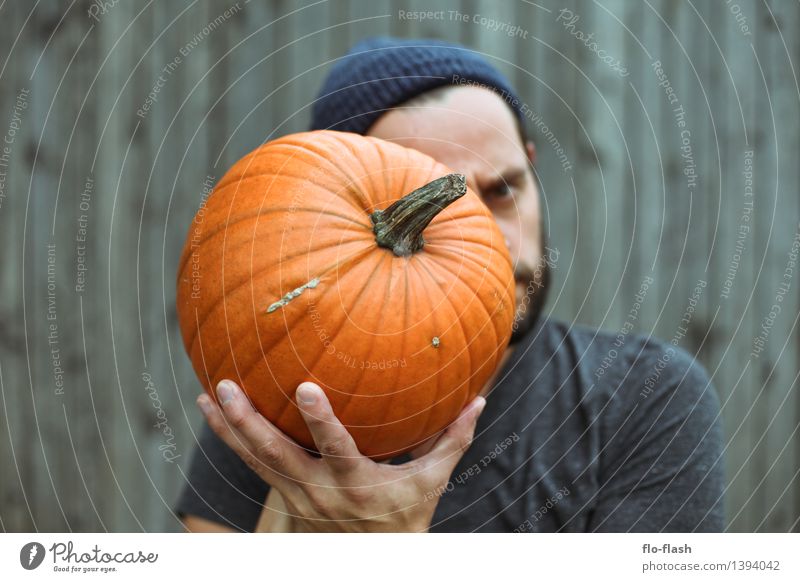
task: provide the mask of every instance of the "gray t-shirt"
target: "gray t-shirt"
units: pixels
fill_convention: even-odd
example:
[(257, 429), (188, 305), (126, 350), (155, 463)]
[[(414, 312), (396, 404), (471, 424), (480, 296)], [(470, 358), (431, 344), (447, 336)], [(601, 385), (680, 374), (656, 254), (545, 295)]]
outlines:
[[(641, 335), (611, 333), (542, 317), (520, 342), (498, 377), (477, 426), (473, 444), (461, 460), (446, 486), (427, 495), (440, 497), (431, 526), (432, 532), (551, 532), (618, 531), (659, 532), (721, 531), (724, 527), (722, 438), (719, 401), (705, 370), (689, 353), (671, 344)], [(250, 469), (205, 424), (189, 467), (188, 478), (175, 508), (178, 515), (192, 514), (245, 531), (254, 530), (270, 487)], [(409, 459), (404, 456), (391, 461), (396, 464)]]

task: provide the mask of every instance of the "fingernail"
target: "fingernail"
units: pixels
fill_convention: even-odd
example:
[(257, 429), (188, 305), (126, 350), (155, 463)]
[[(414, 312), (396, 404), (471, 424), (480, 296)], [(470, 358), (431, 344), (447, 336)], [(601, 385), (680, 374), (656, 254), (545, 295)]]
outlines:
[(300, 404), (307, 405), (313, 405), (317, 401), (318, 395), (318, 389), (311, 385), (303, 383), (299, 386), (297, 390), (297, 398)]
[(480, 416), (486, 404), (486, 399), (480, 396), (478, 398), (477, 396), (478, 402), (473, 406), (475, 406), (475, 410), (474, 415), (476, 420), (479, 416)]
[(217, 395), (222, 405), (225, 405), (233, 400), (235, 396), (237, 390), (236, 386), (229, 381), (223, 380), (218, 384), (217, 389)]
[(208, 415), (211, 409), (211, 405), (209, 397), (205, 394), (201, 394), (197, 399), (197, 404), (201, 410), (204, 414)]

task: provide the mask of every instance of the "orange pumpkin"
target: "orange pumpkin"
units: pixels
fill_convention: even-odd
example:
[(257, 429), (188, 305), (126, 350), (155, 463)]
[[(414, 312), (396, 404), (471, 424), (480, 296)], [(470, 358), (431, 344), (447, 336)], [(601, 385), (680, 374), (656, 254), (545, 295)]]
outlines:
[(221, 179), (191, 224), (177, 274), (177, 309), (184, 345), (204, 389), (215, 399), (214, 386), (225, 377), (239, 382), (257, 410), (293, 439), (313, 451), (314, 444), (293, 397), (300, 382), (313, 380), (323, 388), (336, 415), (349, 430), (362, 453), (377, 460), (405, 453), (448, 426), (493, 374), (511, 336), (515, 289), (510, 256), (490, 211), (456, 173), (420, 152), (379, 139), (334, 131), (316, 131), (290, 135), (265, 144), (238, 161)]

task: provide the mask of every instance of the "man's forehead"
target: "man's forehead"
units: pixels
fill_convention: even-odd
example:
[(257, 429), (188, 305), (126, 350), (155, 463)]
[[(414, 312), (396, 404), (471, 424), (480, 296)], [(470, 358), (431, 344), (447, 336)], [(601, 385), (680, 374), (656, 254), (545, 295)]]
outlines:
[(427, 113), (426, 123), (432, 118), (440, 119), (443, 114), (448, 115), (447, 122), (458, 122), (458, 127), (464, 129), (474, 128), (479, 130), (489, 126), (502, 131), (513, 131), (516, 126), (516, 119), (510, 108), (500, 95), (490, 89), (468, 86), (449, 86), (433, 93), (437, 97), (433, 99), (423, 99), (421, 103), (417, 104), (417, 100), (413, 100), (406, 104), (399, 107), (401, 111), (411, 114)]
[(419, 104), (395, 109), (383, 115), (370, 129), (369, 134), (420, 150), (458, 171), (483, 176), (502, 173), (514, 165), (522, 152), (514, 115), (500, 97), (488, 90), (469, 87), (455, 87), (442, 94), (442, 99), (426, 100)]

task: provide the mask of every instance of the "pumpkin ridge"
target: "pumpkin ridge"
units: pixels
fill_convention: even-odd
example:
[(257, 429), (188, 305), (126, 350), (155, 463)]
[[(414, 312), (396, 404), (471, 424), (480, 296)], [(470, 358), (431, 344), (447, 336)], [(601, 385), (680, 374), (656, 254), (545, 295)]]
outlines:
[[(207, 312), (200, 324), (201, 328), (205, 323), (214, 313), (224, 301), (226, 298), (235, 293), (249, 281), (254, 284), (253, 277), (262, 276), (264, 272), (270, 269), (299, 258), (303, 258), (307, 256), (307, 252), (298, 252), (297, 254), (282, 258), (278, 263), (272, 263), (268, 265), (264, 265), (255, 271), (251, 268), (248, 272), (243, 281), (234, 284), (222, 294), (218, 301), (206, 307)], [(333, 243), (316, 248), (315, 252), (336, 246), (340, 244), (363, 243), (363, 240), (352, 240), (345, 243)], [(360, 252), (356, 251), (344, 260), (348, 261)], [(317, 276), (319, 278), (323, 277), (329, 270), (328, 270)], [(366, 249), (365, 254), (371, 250), (372, 249)], [(193, 341), (190, 347), (194, 347)]]
[[(283, 387), (279, 386), (279, 388), (284, 396), (283, 403), (274, 417), (274, 421), (270, 421), (274, 426), (280, 430), (279, 425), (279, 421), (287, 410), (290, 410), (294, 402), (291, 396), (284, 391)], [(263, 354), (263, 349), (260, 357), (255, 360), (251, 366), (249, 366), (247, 373), (242, 377), (240, 379), (240, 386), (246, 386), (250, 377), (257, 368), (258, 364), (262, 359), (266, 360), (267, 358), (266, 354)], [(274, 373), (271, 374), (274, 380)], [(267, 364), (269, 366), (268, 361)]]
[[(231, 335), (226, 316), (226, 337), (231, 348), (228, 353), (223, 353), (219, 361), (215, 364), (213, 373), (210, 378), (216, 377), (229, 359), (232, 361), (240, 380), (244, 383), (244, 379), (249, 376), (260, 360), (265, 356), (262, 350), (252, 362), (248, 361), (242, 362), (241, 365), (245, 371), (244, 376), (239, 370), (240, 365), (237, 365), (235, 358), (229, 357), (234, 350), (231, 344)], [(201, 344), (199, 332), (196, 337)]]
[[(390, 294), (392, 277), (391, 272), (392, 271), (391, 264), (392, 256), (387, 254), (379, 260), (376, 269), (370, 277), (370, 280), (376, 272), (383, 268), (383, 264), (386, 262), (386, 258), (389, 258), (389, 272), (388, 281), (378, 313), (378, 320), (375, 329), (380, 329), (384, 320), (385, 307)], [(349, 397), (341, 408), (340, 415), (345, 416), (347, 410), (357, 393), (358, 388), (362, 383), (367, 368), (363, 368), (360, 375), (359, 380), (355, 383), (356, 391), (349, 393)], [(366, 359), (367, 362), (374, 351), (375, 342), (369, 342), (369, 348)]]
[[(440, 390), (440, 380), (442, 368), (441, 364), (442, 354), (441, 350), (437, 350), (437, 363), (435, 377), (436, 375), (436, 386), (434, 393), (433, 401), (422, 410), (417, 412), (417, 414), (425, 413), (424, 421), (419, 422), (420, 428), (413, 437), (409, 436), (409, 441), (416, 444), (421, 442), (420, 435), (426, 433), (434, 407), (437, 404)], [(429, 290), (429, 283), (424, 283), (426, 292), (420, 295), (429, 300), (432, 295)], [(414, 265), (419, 281), (425, 280), (420, 273), (420, 269), (425, 265), (418, 264)], [(436, 313), (433, 308), (432, 301), (425, 301), (431, 307), (431, 313)]]
[[(260, 358), (258, 358), (252, 365), (248, 366), (247, 370), (244, 375), (240, 372), (236, 363), (235, 359), (232, 359), (234, 367), (240, 386), (246, 386), (246, 381), (245, 380), (252, 372), (256, 367)], [(217, 366), (215, 373), (209, 376), (208, 372), (208, 368), (206, 364), (204, 351), (202, 347), (202, 341), (201, 339), (198, 346), (200, 350), (201, 359), (203, 363), (203, 367), (209, 387), (211, 388), (212, 384), (212, 379), (218, 373), (224, 363), (224, 357), (223, 360), (222, 365)], [(252, 399), (245, 393), (245, 394), (252, 406)], [(212, 399), (216, 399), (215, 395), (211, 394)], [(230, 335), (228, 333), (229, 344), (230, 346)], [(201, 336), (198, 332), (197, 337)], [(197, 310), (195, 308), (195, 315)]]
[[(497, 306), (491, 313), (483, 302), (480, 295), (472, 290), (470, 287), (459, 278), (457, 281), (472, 294), (473, 298), (469, 301), (474, 301), (480, 305), (486, 315), (486, 319), (478, 331), (482, 332), (485, 327), (489, 327), (491, 329), (494, 336), (495, 346), (498, 340), (502, 337), (498, 331), (495, 321), (496, 320)], [(444, 268), (434, 263), (434, 266), (438, 269)], [(463, 327), (460, 317), (458, 321)]]
[[(428, 233), (432, 240), (435, 238), (456, 238), (491, 248), (484, 239), (470, 235), (476, 231), (480, 232), (485, 231), (489, 228), (494, 231), (496, 228), (487, 226), (490, 221), (496, 225), (496, 223), (491, 217), (483, 216), (468, 217), (470, 216), (453, 217), (446, 214), (446, 212), (442, 212), (429, 226), (433, 228)], [(470, 224), (469, 222), (472, 218), (481, 219), (481, 223), (477, 224)], [(491, 235), (493, 240), (495, 235)]]
[[(347, 245), (355, 243), (363, 243), (372, 239), (366, 231), (361, 238), (353, 238), (347, 239), (343, 237), (334, 243), (322, 245), (313, 249), (313, 252), (321, 251), (334, 246), (338, 246)], [(225, 252), (233, 252), (243, 247), (254, 244), (254, 235), (241, 241), (226, 245)], [(250, 220), (256, 220), (262, 215), (255, 215), (236, 223), (237, 225)], [(298, 257), (299, 253), (283, 258), (280, 262), (284, 260), (292, 260)], [(345, 232), (359, 233), (356, 229), (341, 229)], [(229, 229), (222, 229), (213, 235), (215, 236), (220, 233), (224, 232)], [(270, 266), (277, 266), (278, 263), (271, 263)], [(206, 243), (211, 243), (210, 238)]]
[(403, 167), (403, 180), (401, 188), (398, 190), (401, 192), (401, 196), (409, 192), (408, 180), (410, 172), (410, 158), (411, 156), (409, 151), (404, 151), (404, 157), (405, 155), (404, 163), (399, 167)]
[[(225, 306), (225, 299), (246, 285), (250, 281), (251, 285), (254, 285), (256, 281), (253, 280), (254, 275), (263, 276), (264, 272), (268, 270), (269, 266), (257, 270), (255, 274), (252, 274), (242, 282), (236, 284), (231, 290), (225, 291), (217, 302), (208, 309), (208, 312), (201, 323), (202, 327), (207, 320), (215, 314), (214, 312), (220, 308), (220, 305)], [(359, 252), (354, 252), (342, 262), (348, 262), (359, 255)], [(215, 374), (219, 372), (225, 361), (223, 357), (219, 365), (215, 366)], [(332, 269), (329, 268), (317, 277), (320, 279)], [(373, 250), (368, 248), (364, 254)], [(192, 343), (192, 350), (194, 347), (194, 343)], [(227, 321), (227, 313), (225, 316)]]
[[(227, 304), (224, 298), (228, 295), (224, 292), (224, 283), (225, 279), (224, 274), (224, 260), (222, 266), (221, 284), (223, 289), (222, 299), (221, 303), (223, 308), (223, 314), (222, 314), (225, 325), (225, 335), (230, 355), (231, 353), (230, 361), (232, 362), (237, 378), (241, 380), (241, 374), (236, 359), (233, 355), (235, 352), (230, 331), (229, 318)], [(224, 351), (223, 356), (212, 377), (216, 377), (222, 367), (224, 366), (225, 362)]]
[[(270, 167), (262, 168), (257, 171), (248, 171), (245, 169), (241, 174), (233, 176), (228, 180), (223, 179), (215, 188), (213, 192), (225, 190), (232, 186), (240, 187), (242, 183), (251, 180), (261, 178), (272, 178), (268, 190), (274, 187), (275, 178), (290, 178), (302, 182), (306, 182), (312, 184), (321, 190), (335, 194), (342, 190), (347, 190), (351, 189), (352, 181), (345, 175), (335, 176), (342, 187), (337, 192), (332, 191), (329, 184), (321, 183), (313, 180), (309, 178), (309, 172), (303, 172), (295, 173), (284, 169), (285, 165), (290, 161), (303, 164), (313, 171), (320, 167), (306, 160), (297, 160), (295, 155), (286, 160), (280, 169), (275, 169)], [(358, 204), (349, 201), (351, 207), (359, 213), (362, 210)], [(248, 195), (244, 191), (242, 195)]]
[(463, 350), (455, 355), (458, 356), (464, 352), (468, 360), (469, 366), (467, 367), (471, 370), (472, 358), (470, 347), (471, 343), (461, 320), (461, 313), (453, 301), (450, 293), (445, 292), (441, 284), (437, 280), (427, 265), (421, 265), (430, 281), (442, 292), (444, 298), (441, 304), (446, 305), (455, 316), (454, 320), (460, 325), (451, 324), (445, 331), (452, 329), (458, 329), (465, 342)]
[[(369, 182), (370, 190), (374, 189), (372, 177), (373, 172), (369, 172), (361, 156), (361, 150), (354, 145), (351, 140), (344, 140), (345, 145), (353, 159), (358, 162), (362, 169), (363, 173), (360, 177), (360, 179), (367, 179)], [(375, 202), (371, 196), (364, 196), (364, 202), (369, 203), (369, 206), (374, 206)], [(367, 205), (365, 205), (363, 210), (368, 211)]]
[[(466, 342), (465, 347), (466, 352), (470, 365), (470, 370), (472, 367), (472, 353), (470, 347), (472, 343), (465, 329), (461, 319), (462, 313), (453, 301), (451, 293), (446, 293), (441, 284), (436, 280), (436, 276), (428, 265), (422, 265), (429, 278), (442, 292), (445, 299), (442, 303), (447, 304), (456, 316), (455, 321), (458, 323), (460, 331)], [(479, 297), (473, 293), (471, 301), (478, 297), (478, 302), (482, 304)], [(460, 281), (459, 277), (453, 277), (454, 281)], [(448, 329), (457, 327), (453, 323)], [(471, 375), (469, 389), (471, 389), (472, 379)], [(449, 274), (445, 272), (445, 277)], [(484, 311), (488, 314), (484, 306)]]
[[(205, 235), (196, 244), (196, 248), (208, 243), (216, 236), (229, 230), (233, 227), (251, 220), (257, 220), (261, 217), (276, 212), (285, 212), (291, 210), (291, 207), (271, 207), (267, 209), (260, 209), (238, 215), (224, 226), (216, 229)], [(355, 226), (359, 226), (365, 228), (371, 235), (371, 227), (364, 223), (360, 223), (346, 216), (331, 212), (321, 210), (304, 208), (293, 209), (294, 212), (315, 212), (315, 213), (342, 219)], [(186, 253), (181, 259), (178, 269), (179, 274), (183, 271), (192, 253)], [(236, 249), (239, 245), (226, 247), (228, 249)], [(248, 242), (253, 243), (250, 239)]]
[[(390, 178), (393, 179), (391, 170), (386, 170), (382, 172), (383, 176), (383, 183), (384, 191), (381, 198), (385, 200), (389, 196), (392, 191), (391, 187)], [(378, 141), (374, 140), (370, 140), (380, 159), (383, 168), (392, 168), (391, 164), (388, 163), (384, 154), (384, 149)], [(369, 209), (370, 212), (375, 209)]]
[[(267, 362), (269, 368), (269, 360), (268, 355), (284, 337), (279, 337), (277, 341), (271, 345), (265, 350), (262, 342), (261, 344), (261, 334), (256, 326), (256, 333), (259, 340), (260, 352), (252, 362), (247, 362), (244, 375), (240, 375), (241, 386), (246, 386), (250, 377), (257, 368), (259, 362), (263, 360)], [(284, 396), (283, 404), (274, 418), (273, 425), (278, 426), (278, 423), (284, 413), (290, 406), (293, 402), (292, 397), (280, 386), (278, 386)], [(294, 317), (299, 320), (303, 317), (302, 312), (297, 312)], [(223, 367), (219, 366), (216, 373)], [(271, 372), (274, 381), (275, 375)]]
[[(273, 156), (283, 148), (290, 150), (289, 152), (280, 152), (287, 156), (277, 174), (284, 174), (283, 170), (289, 162), (295, 163), (299, 162), (316, 169), (318, 166), (304, 159), (298, 152), (305, 153), (333, 168), (344, 181), (350, 184), (356, 184), (347, 171), (334, 161), (333, 157), (324, 155), (317, 150), (316, 141), (312, 144), (305, 141), (295, 141), (292, 136), (284, 136), (284, 137), (259, 147), (253, 154), (250, 162), (243, 168), (241, 176), (248, 175), (259, 175), (248, 172), (253, 161), (263, 156)], [(222, 179), (219, 185), (227, 186), (230, 182), (226, 181), (227, 173)], [(330, 136), (319, 135), (322, 140), (330, 142)], [(359, 208), (359, 204), (352, 204), (355, 208)], [(303, 176), (296, 178), (307, 180)], [(356, 193), (363, 197), (363, 192)], [(340, 141), (337, 137), (336, 141)]]
[[(276, 177), (285, 178), (290, 178), (309, 183), (323, 190), (330, 191), (330, 186), (317, 182), (309, 178), (307, 174), (301, 172), (297, 174), (287, 171), (265, 168), (257, 172), (244, 172), (227, 180), (223, 180), (214, 188), (213, 192), (226, 190), (233, 185), (239, 187), (242, 183), (254, 179), (272, 177), (273, 184)], [(314, 169), (318, 166), (316, 166), (306, 161), (301, 162)], [(342, 183), (347, 181), (342, 177)], [(269, 188), (275, 187), (270, 184)]]
[[(351, 260), (358, 257), (359, 253), (357, 252), (352, 254), (339, 263), (330, 267), (317, 276), (318, 279), (322, 279), (326, 275), (335, 267), (339, 266), (341, 264), (347, 264), (351, 262)], [(271, 352), (277, 344), (283, 338), (279, 338), (276, 343), (271, 345), (267, 351)], [(236, 286), (236, 290), (237, 290), (244, 286), (247, 282), (246, 279), (243, 283)], [(251, 287), (255, 285), (255, 281), (250, 276), (249, 280), (251, 283)], [(260, 334), (258, 331), (258, 327), (256, 325), (256, 332), (260, 340)], [(259, 358), (256, 357), (253, 364), (249, 364), (253, 367)], [(215, 374), (218, 373), (222, 365), (221, 365), (215, 370)], [(255, 311), (254, 315), (258, 316), (262, 312), (258, 311)], [(332, 286), (327, 286), (327, 288), (322, 288), (326, 291), (332, 288)], [(266, 357), (266, 355), (262, 348), (261, 355)], [(286, 317), (286, 311), (282, 309), (284, 316), (284, 320)], [(372, 250), (367, 248), (367, 252), (362, 254), (367, 254)], [(262, 273), (267, 269), (261, 269), (258, 273)], [(352, 272), (348, 269), (345, 272), (345, 274)], [(223, 299), (222, 303), (224, 306), (225, 302)], [(227, 292), (223, 298), (227, 297)], [(298, 314), (298, 318), (302, 315), (301, 314)]]
[[(456, 286), (456, 284), (461, 283), (470, 293), (469, 303), (465, 305), (463, 311), (467, 311), (469, 304), (473, 302), (478, 303), (482, 307), (487, 319), (491, 320), (492, 316), (487, 309), (479, 295), (462, 282), (460, 277), (454, 277), (449, 273), (443, 273), (446, 279), (449, 275), (453, 280), (453, 284), (451, 288)], [(432, 273), (428, 265), (423, 265), (428, 274), (443, 292), (445, 299), (449, 301), (451, 305), (453, 305), (453, 301), (448, 293), (444, 293), (441, 283), (438, 282), (434, 273)], [(463, 312), (456, 309), (455, 310), (456, 315), (461, 316)], [(484, 328), (482, 327), (477, 331), (480, 331)], [(459, 319), (458, 323), (461, 323), (460, 317)]]
[[(376, 261), (377, 263), (375, 267), (366, 278), (362, 284), (351, 305), (348, 310), (342, 310), (345, 322), (351, 312), (355, 309), (369, 285), (369, 283), (378, 271), (385, 258), (380, 256)], [(344, 396), (348, 396), (346, 403), (352, 398), (352, 394), (340, 390), (335, 387), (332, 387), (323, 382), (322, 385), (331, 389), (336, 393)], [(331, 344), (333, 344), (341, 331), (344, 327), (344, 321), (335, 327), (336, 330), (331, 337)], [(318, 356), (312, 360), (316, 363), (320, 363), (320, 356), (326, 347), (322, 343)], [(313, 365), (311, 369), (307, 369), (308, 373), (316, 380), (318, 374), (314, 374)], [(339, 413), (335, 415), (339, 418), (343, 415), (344, 408), (341, 408)], [(325, 291), (330, 292), (334, 287), (330, 286)], [(281, 417), (277, 417), (276, 423), (283, 419)], [(348, 270), (345, 275), (352, 273), (352, 270)], [(342, 280), (338, 279), (340, 288)]]
[[(316, 142), (313, 143), (305, 142), (302, 145), (286, 142), (280, 144), (276, 143), (276, 146), (288, 147), (292, 149), (298, 149), (303, 152), (311, 154), (335, 169), (338, 173), (350, 187), (349, 190), (358, 195), (355, 197), (360, 199), (358, 204), (351, 202), (352, 206), (356, 208), (361, 209), (370, 199), (363, 190), (359, 181), (353, 179), (352, 175), (338, 163), (338, 159), (334, 156), (328, 156), (324, 155), (318, 151)], [(327, 144), (337, 151), (341, 153), (341, 147), (337, 148), (334, 144)], [(294, 161), (296, 156), (290, 156), (290, 159)], [(341, 141), (338, 137), (334, 141)], [(341, 143), (337, 145), (341, 146)]]
[[(337, 335), (333, 335), (331, 338), (331, 341), (335, 340), (338, 336), (338, 334), (338, 333), (341, 328), (342, 327), (338, 327), (336, 333)], [(410, 387), (406, 388), (405, 388), (398, 392), (402, 392), (411, 388), (413, 388), (413, 386)], [(408, 278), (406, 278), (406, 285), (408, 285)], [(453, 310), (453, 311), (457, 313), (457, 311), (454, 307)], [(392, 423), (399, 422), (401, 421), (392, 421)], [(394, 258), (389, 255), (392, 260), (394, 260)], [(352, 311), (352, 307), (348, 310), (348, 311)], [(355, 301), (353, 304), (353, 308), (355, 305)], [(464, 333), (464, 337), (466, 338), (466, 336)], [(418, 383), (414, 385), (415, 387)], [(368, 426), (372, 426), (370, 425), (365, 425)], [(341, 280), (340, 283), (341, 285)], [(462, 330), (463, 332), (463, 327)]]
[[(503, 255), (505, 265), (513, 272), (514, 266), (509, 254), (498, 247), (493, 245), (488, 245), (484, 242), (468, 238), (457, 239), (453, 236), (444, 236), (440, 234), (429, 241), (429, 252), (434, 256), (453, 259), (453, 255), (467, 257), (481, 270), (490, 268), (504, 270), (498, 261), (492, 261), (492, 256), (498, 254)], [(498, 283), (503, 286), (508, 283), (503, 283), (501, 273), (492, 270), (493, 274), (498, 278)], [(447, 243), (456, 240), (463, 244), (459, 246)]]
[[(438, 311), (441, 305), (444, 305), (450, 302), (448, 291), (452, 292), (455, 285), (454, 281), (458, 278), (458, 274), (454, 275), (451, 273), (445, 276), (445, 278), (454, 282), (445, 284), (450, 286), (446, 290), (441, 283), (436, 281), (425, 261), (420, 261), (418, 267), (419, 270), (424, 270), (426, 275), (432, 280), (436, 291), (441, 292), (441, 298), (434, 306), (433, 304), (431, 312)], [(446, 328), (438, 331), (437, 335), (441, 336), (454, 326), (451, 322)], [(432, 298), (435, 294), (429, 292), (427, 297)], [(459, 315), (458, 311), (454, 310), (457, 315)]]
[[(455, 214), (452, 206), (438, 215), (435, 221), (431, 221), (431, 226), (436, 226), (436, 230), (443, 231), (444, 235), (438, 233), (430, 232), (431, 235), (436, 234), (440, 236), (450, 236), (449, 231), (458, 227), (459, 231), (476, 229), (483, 232), (486, 229), (485, 222), (494, 220), (491, 216), (483, 215), (476, 215), (473, 208), (466, 206), (466, 211)], [(465, 195), (464, 199), (471, 204), (476, 202)], [(481, 221), (476, 225), (471, 225), (469, 221)]]
[[(444, 216), (444, 211), (441, 216), (437, 215), (439, 219), (436, 223), (442, 226), (448, 225), (452, 222), (457, 222), (475, 219), (479, 219), (484, 220), (488, 219), (495, 220), (487, 214), (475, 214), (475, 206), (484, 204), (478, 200), (476, 202), (477, 195), (473, 193), (473, 196), (468, 195), (472, 191), (468, 189), (468, 194), (464, 195), (464, 200), (469, 202), (470, 206), (461, 205), (467, 210), (458, 212), (457, 214), (453, 211), (453, 207), (450, 207), (450, 216)], [(434, 221), (430, 223), (433, 225)]]
[[(208, 369), (205, 358), (205, 354), (202, 345), (202, 340), (198, 343), (198, 347), (200, 354), (200, 358), (202, 363), (202, 367), (205, 374), (209, 389), (211, 389), (212, 381), (211, 383), (211, 378), (208, 373)], [(195, 315), (195, 320), (199, 330), (199, 323), (197, 319), (197, 308), (194, 309)], [(211, 394), (212, 399), (216, 400), (215, 395)], [(200, 333), (197, 333), (198, 338), (199, 337)]]
[[(322, 249), (330, 248), (334, 246), (340, 247), (351, 242), (362, 242), (356, 240), (348, 241), (343, 244), (341, 240), (329, 245), (323, 245), (322, 247), (318, 247), (314, 250), (308, 250), (305, 256), (313, 252), (318, 252)], [(261, 342), (261, 333), (257, 324), (256, 326), (256, 336), (258, 340), (261, 353), (266, 361), (268, 355), (264, 353), (263, 345)], [(276, 418), (276, 422), (279, 422), (287, 408), (290, 407), (286, 403), (277, 414)], [(322, 348), (312, 360), (313, 361), (319, 361), (319, 357), (325, 348), (323, 344)], [(316, 376), (317, 375), (307, 368), (306, 369), (312, 377), (314, 381), (319, 381)], [(251, 370), (256, 368), (258, 360), (257, 358), (252, 365)], [(272, 345), (268, 351), (271, 352), (277, 344), (278, 342)], [(324, 296), (326, 290), (321, 292), (320, 301)], [(292, 397), (287, 397), (286, 400), (293, 403)], [(326, 271), (317, 278), (323, 277), (328, 272)], [(291, 335), (288, 335), (290, 344), (294, 345), (291, 341)], [(284, 265), (286, 261), (282, 260), (280, 265)], [(353, 271), (347, 270), (344, 275)], [(255, 304), (255, 299), (253, 296), (253, 304)], [(340, 280), (338, 284), (342, 284)]]
[[(464, 339), (464, 347), (463, 351), (467, 358), (467, 369), (471, 371), (473, 358), (471, 348), (472, 344), (462, 321), (461, 315), (450, 294), (445, 294), (446, 303), (455, 315), (455, 321), (459, 324), (451, 326), (455, 329), (458, 329)], [(428, 265), (423, 265), (426, 273), (432, 282), (442, 288)], [(469, 376), (469, 385), (467, 388), (467, 397), (468, 399), (472, 384), (472, 375)], [(455, 277), (456, 281), (461, 278)], [(462, 402), (461, 408), (464, 407)]]
[[(512, 309), (515, 309), (516, 295), (509, 294), (508, 287), (504, 285), (497, 274), (488, 268), (484, 272), (482, 268), (480, 269), (485, 273), (490, 272), (500, 286), (505, 296), (510, 298), (513, 306)], [(480, 263), (474, 258), (467, 254), (463, 254), (462, 257), (469, 259), (470, 263), (474, 266), (473, 274), (479, 273), (478, 268), (480, 267)], [(494, 315), (497, 311), (497, 307), (491, 314), (491, 318), (494, 322)], [(454, 259), (450, 257), (439, 256), (447, 260), (453, 261)], [(469, 267), (465, 265), (465, 268), (469, 269)]]
[[(261, 342), (261, 333), (258, 327), (256, 327), (256, 334), (259, 340), (260, 350), (260, 354), (251, 362), (247, 362), (245, 369), (246, 371), (244, 375), (239, 374), (243, 386), (247, 384), (247, 380), (262, 359), (267, 360), (269, 352), (271, 352), (278, 343), (283, 340), (285, 336), (278, 337), (276, 342), (271, 345), (265, 350), (263, 345)], [(277, 426), (281, 419), (284, 412), (290, 408), (288, 404), (292, 402), (292, 398), (279, 387), (285, 396), (287, 396), (286, 400), (287, 402), (276, 417), (274, 424)], [(332, 289), (332, 286), (328, 286), (320, 290), (320, 294), (324, 294)], [(224, 364), (224, 357), (222, 363), (215, 369), (214, 376), (217, 375)], [(324, 350), (324, 345), (314, 360), (312, 361), (319, 361), (319, 355), (321, 355)], [(314, 380), (318, 379), (312, 370), (307, 370)], [(297, 312), (296, 319), (301, 319), (303, 316), (302, 312)], [(341, 329), (341, 326), (338, 326), (336, 334)], [(287, 327), (291, 327), (288, 323), (294, 323), (287, 321)], [(345, 275), (351, 272), (351, 270), (347, 270)], [(332, 336), (332, 340), (335, 339), (336, 336)], [(234, 362), (234, 367), (237, 367), (235, 361)], [(354, 302), (352, 307), (354, 307), (356, 302)], [(289, 336), (290, 340), (291, 343), (291, 336)]]
[[(404, 275), (404, 296), (403, 323), (402, 328), (400, 353), (404, 353), (406, 342), (406, 335), (405, 331), (408, 325), (409, 317), (410, 300), (408, 268), (407, 266)], [(399, 373), (395, 375), (394, 381), (388, 394), (388, 401), (386, 404), (377, 426), (385, 426), (386, 419), (389, 413), (392, 409), (392, 405), (397, 395), (396, 389), (401, 377)], [(374, 442), (377, 435), (377, 431), (373, 431), (372, 436), (364, 445), (364, 450), (369, 450)]]
[[(485, 271), (480, 261), (471, 253), (460, 249), (456, 250), (446, 245), (437, 245), (431, 242), (429, 252), (444, 260), (450, 261), (459, 265), (466, 264), (456, 260), (452, 255), (456, 255), (460, 258), (468, 259), (471, 264), (475, 267), (471, 272), (474, 274), (490, 273), (495, 282), (507, 290), (499, 275), (491, 268), (492, 262), (487, 265)], [(441, 251), (448, 252), (452, 254), (448, 255)]]
[[(477, 239), (467, 236), (461, 236), (457, 239), (480, 248), (484, 248), (497, 254), (499, 247), (486, 245), (486, 241)], [(436, 244), (437, 239), (455, 239), (455, 237), (449, 234), (444, 234), (440, 232), (436, 237), (431, 239), (431, 244)], [(509, 265), (513, 268), (513, 264), (508, 253), (501, 250), (499, 254), (503, 255)], [(440, 248), (445, 246), (440, 243), (439, 244)]]
[[(471, 347), (473, 342), (469, 340), (458, 310), (449, 295), (445, 294), (452, 312), (459, 316), (455, 318), (462, 335), (466, 340), (466, 344), (464, 349), (469, 363), (469, 369), (472, 369), (472, 359)], [(425, 436), (429, 429), (430, 416), (432, 416), (432, 407), (425, 423), (421, 423), (423, 427), (418, 436), (414, 436), (416, 441), (421, 442), (446, 429), (455, 419), (446, 425)], [(477, 370), (469, 376), (467, 388), (464, 392), (464, 396), (459, 407), (459, 413), (470, 399), (473, 394), (473, 386)], [(425, 269), (431, 281), (441, 289), (441, 285), (430, 271), (426, 265)], [(448, 396), (458, 390), (458, 386), (444, 397), (434, 403), (434, 405), (442, 401)]]
[[(480, 295), (472, 290), (459, 277), (455, 277), (454, 281), (461, 283), (464, 288), (473, 296), (470, 302), (474, 301), (480, 305), (486, 315), (486, 320), (478, 331), (481, 332), (489, 323), (494, 337), (494, 346), (500, 337), (494, 323), (493, 313), (490, 313), (481, 299)], [(461, 325), (466, 338), (466, 332), (463, 328), (463, 323), (460, 317), (457, 318), (459, 325)], [(468, 345), (472, 345), (474, 338), (470, 338)], [(431, 273), (430, 275), (436, 283), (436, 277)], [(452, 305), (452, 300), (446, 294), (446, 296)], [(470, 392), (473, 380), (471, 378), (470, 383)], [(435, 263), (433, 264), (438, 268), (443, 268)], [(456, 309), (456, 313), (460, 316), (462, 314)], [(482, 362), (479, 366), (483, 366)]]

